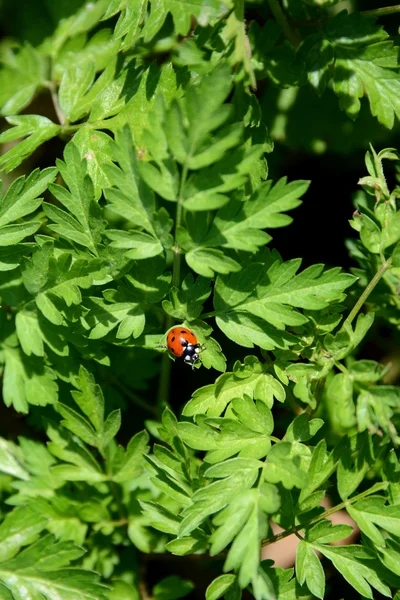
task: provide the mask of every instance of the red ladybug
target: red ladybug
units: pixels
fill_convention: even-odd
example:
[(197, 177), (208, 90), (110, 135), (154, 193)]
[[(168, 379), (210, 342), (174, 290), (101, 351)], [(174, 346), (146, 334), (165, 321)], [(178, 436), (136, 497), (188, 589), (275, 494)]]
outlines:
[(201, 348), (195, 335), (189, 330), (183, 327), (175, 327), (169, 331), (167, 338), (167, 346), (169, 351), (176, 357), (182, 357), (186, 364), (191, 364), (193, 369), (196, 362), (198, 361)]

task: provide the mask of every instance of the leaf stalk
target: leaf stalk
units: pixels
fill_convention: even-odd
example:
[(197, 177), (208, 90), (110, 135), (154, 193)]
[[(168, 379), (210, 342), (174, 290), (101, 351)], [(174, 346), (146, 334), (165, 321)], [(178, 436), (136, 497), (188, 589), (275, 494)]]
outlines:
[[(188, 167), (184, 163), (182, 171), (177, 202), (174, 239), (173, 254), (173, 261), (172, 284), (173, 287), (179, 288), (180, 284), (180, 275), (181, 253), (177, 239), (178, 230), (181, 224), (183, 211), (183, 192), (188, 173)], [(162, 358), (161, 365), (160, 378), (157, 397), (157, 412), (161, 417), (161, 412), (168, 402), (171, 373), (171, 368), (172, 362), (166, 351)], [(173, 319), (169, 314), (166, 320), (166, 328), (167, 332), (172, 327)]]
[(278, 0), (267, 0), (274, 17), (281, 28), (285, 36), (290, 43), (296, 48), (300, 45), (301, 41), (300, 37), (296, 31), (292, 26), (288, 20)]
[(262, 542), (262, 547), (265, 547), (283, 539), (293, 534), (297, 534), (297, 532), (330, 516), (341, 510), (345, 509), (349, 506), (362, 499), (379, 491), (385, 490), (390, 483), (386, 481), (381, 483), (376, 484), (369, 489), (351, 498), (346, 500), (316, 516), (308, 521), (281, 532), (267, 539)]
[(378, 271), (371, 280), (366, 287), (351, 311), (346, 319), (343, 324), (343, 327), (345, 330), (347, 325), (350, 325), (355, 318), (365, 302), (384, 274), (391, 266), (391, 259), (389, 259), (383, 263)]

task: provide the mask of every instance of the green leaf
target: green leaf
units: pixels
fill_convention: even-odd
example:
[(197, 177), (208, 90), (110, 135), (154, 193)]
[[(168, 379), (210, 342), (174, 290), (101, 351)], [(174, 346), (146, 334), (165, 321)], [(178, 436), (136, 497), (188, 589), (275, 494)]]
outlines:
[(109, 414), (106, 419), (104, 423), (104, 427), (103, 434), (101, 440), (102, 446), (105, 448), (117, 434), (121, 426), (121, 413), (120, 409), (116, 409)]
[(360, 109), (360, 98), (365, 95), (369, 101), (371, 113), (385, 126), (392, 129), (395, 116), (400, 117), (400, 84), (398, 74), (398, 67), (397, 50), (392, 41), (388, 40), (388, 34), (380, 27), (376, 27), (371, 19), (366, 18), (357, 13), (351, 15), (341, 12), (326, 26), (326, 34), (332, 45), (334, 52), (334, 91), (339, 97), (341, 108), (345, 110), (350, 117), (356, 118)]
[(110, 333), (117, 325), (119, 326), (117, 334), (117, 339), (125, 339), (132, 336), (136, 338), (142, 334), (145, 324), (145, 316), (142, 307), (136, 303), (126, 302), (122, 302), (106, 303), (103, 299), (95, 297), (91, 297), (84, 301), (89, 311), (85, 318), (85, 322), (90, 330), (90, 339), (99, 339)]
[(164, 300), (162, 303), (163, 309), (170, 315), (178, 319), (191, 321), (197, 319), (200, 315), (202, 311), (202, 306), (211, 293), (210, 280), (202, 277), (197, 277), (196, 282), (191, 274), (188, 274), (182, 282), (180, 289), (172, 287), (169, 294), (170, 300)]
[(76, 382), (76, 385), (80, 391), (71, 390), (71, 394), (76, 403), (85, 415), (87, 416), (97, 432), (103, 431), (104, 421), (104, 398), (100, 386), (96, 384), (93, 374), (88, 371), (81, 365), (79, 369), (79, 376)]
[[(51, 257), (51, 252), (44, 255), (40, 256), (36, 265), (28, 265), (32, 268), (28, 279), (27, 274), (24, 282), (31, 293), (37, 294), (35, 299), (37, 307), (50, 322), (58, 326), (64, 323), (64, 318), (61, 313), (63, 305), (69, 306), (81, 304), (82, 300), (81, 288), (86, 289), (92, 285), (93, 277), (99, 267), (99, 260), (78, 259), (73, 261), (72, 255), (68, 253), (59, 254), (57, 261)], [(32, 283), (34, 274), (38, 274), (37, 285)]]
[(21, 547), (33, 543), (38, 537), (41, 531), (46, 527), (47, 519), (25, 505), (14, 509), (6, 515), (0, 526), (0, 562), (6, 561), (14, 557), (20, 551)]
[(186, 199), (183, 203), (183, 205), (187, 210), (196, 211), (202, 211), (215, 210), (220, 208), (229, 202), (229, 197), (214, 191), (213, 189), (209, 190), (201, 191)]
[[(182, 513), (183, 519), (181, 523), (179, 534), (181, 536), (185, 536), (196, 528), (210, 515), (218, 512), (237, 497), (239, 497), (238, 488), (242, 493), (252, 487), (257, 479), (258, 473), (258, 469), (243, 469), (221, 480), (216, 481), (201, 489), (196, 491), (192, 498), (192, 504), (186, 507)], [(217, 525), (223, 525), (221, 520)]]
[(25, 180), (25, 177), (20, 177), (13, 181), (6, 193), (0, 202), (0, 228), (21, 218), (35, 211), (41, 204), (42, 200), (39, 196), (47, 189), (48, 185), (54, 181), (58, 169), (50, 167), (41, 171), (36, 168)]
[(373, 598), (371, 586), (378, 590), (382, 594), (390, 598), (391, 594), (390, 588), (380, 579), (373, 561), (374, 555), (364, 547), (355, 545), (342, 546), (336, 547), (329, 547), (318, 544), (313, 544), (314, 548), (320, 551), (326, 557), (331, 560), (333, 564), (342, 575), (355, 589), (358, 593), (367, 598)]
[(319, 559), (313, 550), (310, 544), (304, 541), (301, 541), (297, 548), (296, 555), (296, 575), (300, 585), (306, 584), (311, 593), (318, 598), (324, 599), (325, 589), (325, 574)]
[(122, 48), (128, 48), (135, 42), (140, 30), (140, 26), (145, 17), (148, 4), (148, 0), (141, 0), (137, 2), (128, 1), (126, 6), (118, 0), (116, 2), (110, 3), (104, 19), (114, 15), (121, 11), (114, 32), (115, 39), (120, 40), (121, 38), (125, 38), (122, 43)]
[(180, 435), (186, 444), (190, 447), (197, 450), (209, 450), (205, 461), (213, 463), (229, 458), (237, 453), (241, 456), (246, 457), (261, 458), (266, 455), (270, 447), (270, 440), (265, 435), (268, 431), (270, 420), (264, 416), (268, 409), (259, 401), (256, 406), (259, 413), (261, 423), (256, 427), (251, 428), (248, 424), (231, 419), (225, 418), (218, 418), (210, 419), (209, 423), (220, 429), (219, 433), (213, 428), (204, 426), (201, 428), (193, 424), (184, 422), (178, 424), (178, 430)]
[(24, 160), (33, 153), (33, 151), (46, 141), (56, 136), (61, 131), (61, 126), (55, 124), (46, 117), (38, 115), (24, 115), (20, 116), (13, 116), (6, 119), (13, 127), (0, 134), (0, 144), (16, 140), (22, 138), (27, 138), (14, 146), (0, 157), (0, 170), (3, 169), (7, 172), (9, 172), (18, 166)]
[(183, 556), (187, 554), (192, 554), (198, 551), (205, 552), (208, 545), (207, 539), (205, 535), (200, 531), (196, 531), (198, 532), (194, 532), (192, 536), (186, 536), (182, 537), (172, 540), (166, 544), (166, 549), (173, 554), (179, 556)]
[(148, 518), (150, 520), (151, 526), (160, 531), (165, 533), (177, 535), (179, 530), (180, 519), (161, 505), (151, 502), (141, 501), (140, 504), (144, 511), (144, 513)]
[(225, 255), (222, 251), (215, 248), (203, 248), (199, 247), (187, 253), (185, 257), (188, 264), (195, 272), (204, 277), (213, 278), (215, 272), (225, 274), (234, 271), (240, 271), (240, 264), (233, 259)]
[[(176, 0), (169, 0), (162, 4), (156, 0), (152, 0), (150, 14), (141, 33), (144, 37), (145, 42), (148, 42), (158, 33), (169, 13), (172, 15), (175, 30), (177, 34), (185, 36), (189, 32), (192, 16), (204, 26), (221, 14), (226, 11), (226, 6), (218, 0), (212, 0), (206, 3), (201, 0), (197, 0), (190, 2), (177, 3)], [(133, 26), (136, 30), (135, 16), (133, 19)]]
[[(89, 37), (82, 35), (64, 44), (54, 61), (52, 70), (53, 80), (59, 81), (63, 79), (64, 72), (79, 65), (93, 64), (97, 72), (103, 71), (96, 80), (87, 93), (80, 97), (81, 117), (89, 113), (94, 100), (112, 79), (109, 67), (112, 66), (111, 71), (115, 73), (115, 61), (118, 50), (118, 42), (112, 39), (112, 34), (109, 28), (97, 29), (95, 33)], [(96, 6), (97, 7), (105, 1), (101, 0)]]
[(2, 57), (2, 68), (0, 71), (0, 111), (3, 116), (14, 115), (30, 104), (38, 89), (46, 77), (46, 64), (43, 55), (30, 45), (26, 41), (23, 46), (19, 47), (15, 44), (14, 48), (9, 47), (5, 61), (5, 52)]
[(309, 529), (307, 530), (306, 537), (306, 541), (312, 543), (316, 541), (320, 543), (330, 543), (340, 541), (351, 535), (353, 528), (348, 525), (334, 525), (328, 518), (317, 523)]
[(22, 261), (23, 257), (30, 253), (33, 243), (24, 243), (22, 244), (16, 244), (11, 247), (9, 246), (0, 249), (0, 271), (4, 272), (14, 270), (19, 267)]
[(218, 577), (207, 587), (206, 594), (206, 600), (217, 600), (223, 596), (234, 582), (236, 578), (234, 574), (226, 574)]
[(138, 163), (134, 149), (131, 134), (127, 128), (116, 134), (116, 143), (111, 145), (112, 159), (120, 165), (104, 165), (104, 170), (110, 182), (114, 186), (104, 192), (109, 203), (108, 208), (137, 227), (146, 231), (148, 235), (141, 231), (110, 231), (106, 234), (113, 240), (112, 245), (118, 248), (128, 249), (127, 257), (143, 259), (147, 256), (154, 256), (162, 252), (163, 246), (170, 247), (172, 243), (172, 238), (169, 232), (172, 226), (172, 221), (163, 208), (156, 211), (154, 192), (143, 182), (139, 173)]
[(106, 600), (108, 588), (100, 583), (99, 576), (88, 570), (73, 568), (66, 568), (72, 560), (79, 558), (83, 553), (82, 549), (69, 542), (55, 542), (53, 536), (49, 535), (44, 537), (12, 559), (0, 564), (0, 580), (10, 591), (15, 600), (27, 594), (32, 598), (37, 598), (41, 596), (47, 600), (51, 600), (56, 597), (62, 600)]
[(124, 300), (134, 300), (142, 304), (149, 303), (158, 303), (165, 297), (170, 287), (172, 274), (165, 271), (166, 265), (164, 257), (161, 256), (150, 259), (140, 261), (135, 263), (135, 268), (125, 277), (129, 284), (129, 291), (127, 296), (124, 296)]
[(309, 420), (307, 413), (302, 413), (294, 419), (287, 429), (285, 436), (285, 441), (298, 441), (300, 442), (307, 441), (313, 437), (324, 424), (323, 420), (318, 418)]
[(90, 62), (80, 63), (71, 66), (64, 71), (61, 81), (58, 94), (60, 107), (67, 119), (71, 122), (78, 120), (82, 115), (81, 102), (84, 95), (92, 85), (95, 77), (96, 67), (94, 63)]
[(294, 486), (301, 489), (307, 485), (308, 481), (308, 473), (301, 469), (301, 463), (294, 444), (287, 442), (281, 442), (274, 445), (268, 453), (265, 474), (265, 480), (274, 483), (281, 482), (286, 489), (291, 490)]
[(383, 546), (378, 545), (377, 550), (381, 561), (386, 568), (391, 572), (400, 577), (399, 558), (399, 546), (398, 542), (393, 540), (387, 537)]
[(141, 474), (143, 467), (143, 456), (147, 451), (147, 446), (149, 438), (147, 432), (143, 431), (135, 435), (130, 441), (128, 445), (123, 459), (118, 470), (113, 476), (113, 480), (119, 483), (132, 480), (140, 474)]
[(222, 518), (215, 520), (215, 524), (219, 525), (210, 538), (211, 543), (210, 556), (218, 555), (242, 530), (249, 518), (254, 507), (254, 494), (252, 490), (245, 490), (240, 496), (236, 496), (230, 503), (228, 508), (225, 508), (223, 513), (224, 521), (221, 520)]
[(0, 438), (0, 471), (19, 479), (25, 480), (29, 479), (29, 475), (24, 466), (20, 449), (10, 441)]
[(384, 376), (385, 372), (385, 367), (375, 361), (371, 360), (364, 359), (352, 363), (349, 368), (349, 372), (355, 381), (368, 382), (372, 382), (380, 380)]
[(240, 345), (251, 347), (256, 344), (268, 350), (278, 347), (285, 348), (291, 343), (290, 338), (285, 332), (286, 326), (297, 326), (307, 322), (307, 317), (298, 310), (300, 308), (314, 310), (325, 308), (331, 303), (343, 299), (345, 289), (353, 283), (353, 277), (335, 268), (323, 272), (323, 265), (314, 265), (297, 274), (301, 261), (297, 259), (283, 262), (277, 253), (264, 250), (264, 262), (251, 262), (238, 273), (227, 276), (218, 276), (215, 288), (214, 303), (217, 324), (227, 336)]
[(300, 197), (308, 190), (309, 181), (295, 181), (288, 184), (286, 178), (282, 178), (273, 186), (271, 181), (267, 181), (258, 188), (254, 195), (245, 202), (231, 200), (228, 206), (218, 211), (210, 231), (203, 242), (204, 246), (219, 246), (252, 252), (256, 252), (259, 246), (263, 246), (271, 240), (270, 236), (259, 230), (282, 227), (288, 225), (292, 222), (292, 218), (282, 213), (297, 207), (301, 204)]
[(29, 355), (33, 354), (37, 356), (44, 356), (44, 347), (40, 327), (38, 321), (38, 316), (36, 312), (21, 311), (17, 313), (15, 322), (17, 334), (22, 348), (25, 354)]
[(260, 521), (257, 503), (254, 503), (249, 517), (240, 532), (236, 537), (229, 551), (224, 567), (225, 571), (234, 569), (238, 569), (238, 582), (240, 587), (244, 588), (256, 577), (259, 565), (260, 557), (260, 541), (266, 533), (266, 529)]
[(344, 446), (341, 453), (337, 471), (337, 481), (338, 491), (342, 499), (347, 499), (357, 488), (363, 480), (366, 473), (371, 467), (375, 463), (375, 459), (373, 455), (372, 442), (365, 431), (352, 440), (355, 447), (351, 448), (350, 444), (348, 439), (344, 438)]
[(29, 404), (39, 406), (43, 406), (56, 403), (58, 399), (58, 388), (54, 371), (50, 368), (44, 365), (42, 360), (29, 360), (23, 356), (17, 348), (5, 347), (4, 352), (5, 366), (3, 378), (3, 398), (7, 407), (13, 405), (17, 412), (27, 413)]
[(19, 243), (25, 238), (32, 235), (34, 233), (40, 228), (41, 224), (39, 221), (30, 221), (30, 222), (12, 225), (6, 225), (0, 228), (0, 246), (7, 246)]
[(311, 597), (307, 589), (301, 587), (295, 577), (293, 577), (294, 569), (268, 568), (266, 561), (261, 564), (261, 568), (266, 569), (271, 580), (277, 597), (283, 600), (310, 600)]
[(56, 224), (49, 223), (48, 227), (68, 240), (72, 240), (89, 249), (94, 255), (98, 255), (97, 247), (103, 228), (103, 222), (101, 216), (101, 210), (95, 200), (92, 181), (87, 173), (86, 160), (81, 160), (78, 148), (71, 142), (64, 148), (64, 162), (58, 159), (57, 166), (62, 177), (69, 190), (57, 184), (51, 184), (49, 188), (53, 195), (67, 210), (63, 210), (49, 203), (43, 205), (45, 214)]
[[(246, 395), (262, 401), (266, 404), (268, 408), (272, 408), (275, 398), (282, 403), (285, 399), (285, 391), (279, 381), (270, 374), (264, 371), (260, 362), (254, 357), (249, 356), (245, 358), (244, 364), (237, 363), (233, 372), (225, 374), (217, 380), (217, 384), (204, 386), (195, 391), (192, 398), (185, 406), (182, 413), (185, 416), (192, 416), (205, 413), (212, 417), (221, 415), (230, 401), (234, 398), (240, 398)], [(252, 409), (247, 402), (246, 410)]]
[(128, 250), (125, 254), (128, 259), (139, 260), (153, 257), (158, 255), (163, 252), (163, 246), (157, 238), (143, 232), (137, 231), (132, 231), (108, 230), (106, 233), (107, 237), (112, 240), (111, 245), (113, 247)]
[(59, 402), (57, 405), (57, 411), (65, 418), (61, 422), (65, 427), (71, 431), (86, 443), (93, 446), (97, 446), (97, 439), (96, 432), (86, 419), (84, 418), (78, 413), (69, 407)]
[(355, 520), (362, 532), (366, 535), (373, 541), (375, 545), (381, 546), (385, 546), (385, 539), (377, 527), (377, 526), (397, 536), (400, 536), (400, 510), (398, 506), (390, 506), (386, 505), (384, 497), (378, 496), (371, 496), (361, 500), (350, 507), (349, 514)]
[(112, 161), (110, 156), (111, 152), (111, 148), (112, 138), (104, 132), (98, 131), (94, 131), (89, 127), (82, 126), (75, 135), (73, 139), (75, 144), (80, 151), (81, 158), (86, 160), (86, 164), (87, 172), (91, 179), (94, 187), (95, 200), (99, 200), (104, 188), (110, 187), (110, 182), (104, 169), (105, 165), (110, 165)]
[(42, 47), (43, 51), (53, 56), (57, 55), (62, 45), (70, 38), (89, 31), (99, 23), (106, 11), (109, 3), (108, 0), (98, 0), (96, 3), (83, 6), (68, 17), (61, 19), (52, 36), (45, 40)]
[(122, 580), (113, 580), (113, 586), (112, 590), (108, 592), (108, 600), (139, 600), (139, 593), (136, 587)]
[(226, 370), (226, 359), (219, 344), (214, 338), (208, 337), (204, 346), (202, 349), (200, 357), (201, 363), (206, 369), (213, 368), (218, 371), (225, 372)]
[(334, 61), (334, 52), (330, 41), (324, 38), (321, 33), (316, 33), (307, 36), (302, 43), (298, 52), (299, 57), (304, 61), (306, 67), (308, 82), (317, 92), (320, 96), (324, 92), (331, 76), (330, 70)]
[(152, 594), (155, 600), (177, 600), (186, 596), (193, 590), (194, 586), (191, 581), (182, 579), (177, 576), (173, 575), (165, 578), (158, 583), (153, 587)]
[(346, 373), (337, 373), (331, 378), (327, 387), (326, 394), (329, 405), (329, 411), (332, 415), (332, 419), (342, 426), (346, 428), (354, 426), (356, 422), (355, 407), (353, 399), (353, 378)]

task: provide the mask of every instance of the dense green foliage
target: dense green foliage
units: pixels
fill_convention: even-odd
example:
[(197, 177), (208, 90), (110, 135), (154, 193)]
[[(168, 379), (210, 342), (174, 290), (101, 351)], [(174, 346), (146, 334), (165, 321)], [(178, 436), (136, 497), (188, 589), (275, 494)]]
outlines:
[[(391, 369), (371, 357), (365, 342), (390, 331), (397, 341), (400, 324), (400, 189), (385, 179), (382, 166), (391, 168), (399, 156), (393, 148), (376, 151), (400, 118), (399, 45), (379, 19), (400, 9), (374, 6), (364, 14), (350, 1), (341, 12), (333, 0), (248, 2), (241, 0), (97, 0), (85, 3), (49, 0), (42, 12), (31, 2), (14, 18), (0, 46), (1, 168), (4, 192), (0, 200), (0, 370), (3, 402), (0, 444), (0, 599), (50, 600), (172, 600), (190, 595), (210, 599), (238, 600), (246, 588), (257, 600), (338, 597), (325, 581), (327, 564), (361, 597), (395, 596), (400, 587), (400, 467), (399, 460), (400, 390)], [(302, 268), (301, 251), (284, 260), (274, 246), (272, 230), (289, 226), (311, 183), (307, 180), (268, 179), (267, 156), (274, 156), (274, 141), (323, 153), (327, 148), (326, 136), (337, 152), (363, 146), (367, 155), (354, 204), (343, 209), (343, 221), (351, 215), (354, 235), (347, 243), (353, 269), (315, 264)], [(197, 386), (189, 401), (180, 386), (170, 387), (171, 371), (180, 367), (165, 350), (166, 331), (176, 324), (191, 328), (204, 348), (193, 372), (186, 365), (178, 372)], [(282, 569), (261, 558), (261, 548), (294, 533), (300, 538), (294, 569)], [(334, 525), (327, 517), (345, 508), (362, 532), (356, 544), (340, 544), (352, 531), (348, 525)], [(150, 563), (155, 554), (168, 557), (166, 576), (158, 577)], [(16, 5), (5, 0), (0, 9), (6, 23)], [(320, 505), (327, 492), (335, 504), (329, 511)], [(273, 535), (270, 519), (284, 528), (283, 534)], [(312, 131), (304, 123), (314, 110)], [(312, 222), (303, 236), (313, 238)]]

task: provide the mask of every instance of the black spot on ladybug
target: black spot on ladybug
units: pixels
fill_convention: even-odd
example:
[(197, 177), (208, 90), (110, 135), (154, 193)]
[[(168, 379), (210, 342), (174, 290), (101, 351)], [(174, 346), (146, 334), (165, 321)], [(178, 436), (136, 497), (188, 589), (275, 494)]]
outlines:
[(186, 330), (181, 330), (181, 333), (184, 334), (186, 333)]
[(175, 336), (173, 336), (171, 340), (173, 343), (175, 340)]

